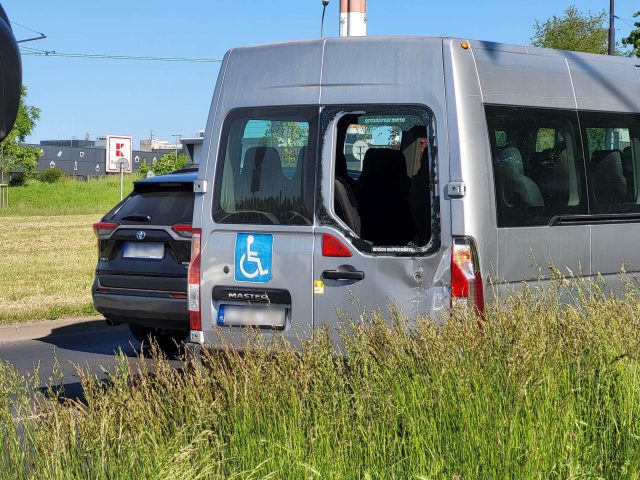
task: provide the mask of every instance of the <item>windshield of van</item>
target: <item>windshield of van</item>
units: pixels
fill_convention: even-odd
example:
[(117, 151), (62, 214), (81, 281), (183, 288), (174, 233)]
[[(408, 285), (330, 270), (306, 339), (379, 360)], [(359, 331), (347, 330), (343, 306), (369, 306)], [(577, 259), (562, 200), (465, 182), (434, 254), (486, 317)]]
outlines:
[(313, 221), (313, 161), (315, 152), (311, 145), (314, 111), (307, 108), (281, 109), (237, 111), (228, 118), (224, 130), (219, 159), (221, 159), (215, 184), (214, 219), (217, 223), (310, 225)]

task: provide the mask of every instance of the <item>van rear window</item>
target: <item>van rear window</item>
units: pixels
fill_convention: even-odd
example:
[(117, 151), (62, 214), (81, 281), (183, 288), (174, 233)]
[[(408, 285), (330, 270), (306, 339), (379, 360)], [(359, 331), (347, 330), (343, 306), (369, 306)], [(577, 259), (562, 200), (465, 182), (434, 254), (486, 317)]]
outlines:
[(220, 159), (216, 176), (213, 211), (214, 220), (218, 223), (277, 225), (311, 225), (313, 221), (313, 189), (315, 150), (315, 125), (316, 109), (302, 108), (270, 108), (266, 109), (235, 110), (226, 120), (218, 158)]

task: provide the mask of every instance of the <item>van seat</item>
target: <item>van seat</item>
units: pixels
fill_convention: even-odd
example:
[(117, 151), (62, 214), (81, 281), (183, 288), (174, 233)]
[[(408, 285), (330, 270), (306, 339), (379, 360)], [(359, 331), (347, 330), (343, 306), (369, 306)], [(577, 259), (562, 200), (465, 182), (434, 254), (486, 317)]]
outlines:
[(278, 197), (287, 189), (289, 182), (282, 173), (281, 160), (279, 153), (274, 147), (251, 147), (246, 151), (239, 184), (240, 185), (238, 199), (242, 200), (251, 198), (263, 200), (264, 199)]
[(622, 155), (622, 161), (623, 173), (627, 182), (627, 186), (628, 198), (633, 199), (635, 195), (635, 184), (633, 159), (633, 155), (631, 146), (623, 148)]
[(547, 149), (542, 152), (539, 167), (539, 175), (537, 179), (537, 183), (542, 193), (545, 204), (557, 207), (562, 207), (568, 205), (571, 192), (571, 188), (569, 174), (569, 169), (567, 152), (565, 148), (559, 147)]
[(603, 204), (617, 204), (622, 203), (626, 200), (627, 192), (627, 181), (623, 173), (622, 160), (622, 152), (616, 148), (612, 150), (597, 150), (592, 153), (591, 163), (592, 167), (592, 181), (594, 185), (593, 189), (596, 201)]
[(413, 239), (415, 231), (410, 211), (409, 196), (409, 190), (411, 182), (407, 174), (406, 159), (401, 151), (381, 148), (369, 148), (365, 154), (362, 172), (355, 185), (355, 191), (362, 224), (362, 238), (371, 241), (374, 245), (397, 246), (403, 246)]
[(524, 174), (524, 167), (521, 154), (518, 148), (514, 147), (507, 147), (499, 152), (496, 156), (496, 170), (498, 182), (497, 191), (499, 201), (508, 207), (540, 207), (544, 206), (544, 201), (540, 190), (537, 184), (531, 179)]
[(429, 149), (425, 148), (421, 155), (420, 166), (417, 173), (411, 180), (410, 193), (410, 200), (411, 212), (418, 235), (418, 245), (423, 246), (427, 244), (431, 237), (431, 208), (430, 185), (429, 154)]

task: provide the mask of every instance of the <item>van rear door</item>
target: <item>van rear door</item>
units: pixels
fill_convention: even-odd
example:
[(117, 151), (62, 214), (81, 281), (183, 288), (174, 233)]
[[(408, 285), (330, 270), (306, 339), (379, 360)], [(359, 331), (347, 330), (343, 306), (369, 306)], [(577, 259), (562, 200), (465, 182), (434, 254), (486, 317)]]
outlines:
[(321, 133), (322, 143), (321, 203), (316, 207), (320, 225), (316, 228), (316, 248), (314, 256), (314, 312), (315, 326), (326, 324), (334, 326), (337, 320), (359, 319), (378, 307), (388, 317), (388, 307), (399, 309), (410, 317), (434, 313), (449, 306), (449, 250), (441, 246), (440, 209), (436, 186), (438, 169), (433, 114), (424, 106), (324, 107), (321, 124), (329, 127)]
[[(202, 271), (206, 277), (205, 281), (214, 285), (211, 299), (212, 319), (224, 332), (239, 333), (244, 326), (253, 326), (266, 330), (281, 330), (293, 338), (299, 328), (306, 329), (312, 325), (312, 257), (314, 248), (313, 219), (317, 107), (270, 107), (233, 110), (228, 116), (223, 127), (213, 195), (213, 230), (203, 233)], [(207, 308), (209, 300), (202, 298), (202, 308)]]

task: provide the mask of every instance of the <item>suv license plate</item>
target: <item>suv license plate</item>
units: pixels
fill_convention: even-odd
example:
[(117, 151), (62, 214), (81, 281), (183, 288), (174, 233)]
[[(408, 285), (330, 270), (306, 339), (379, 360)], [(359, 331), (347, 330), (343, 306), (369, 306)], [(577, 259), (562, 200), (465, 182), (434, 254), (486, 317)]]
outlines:
[(220, 305), (218, 313), (217, 324), (223, 326), (252, 326), (278, 328), (283, 328), (285, 324), (286, 310), (284, 307), (249, 307), (233, 305)]
[(143, 243), (125, 242), (123, 249), (123, 258), (130, 258), (153, 259), (163, 259), (164, 255), (164, 243), (154, 242)]

